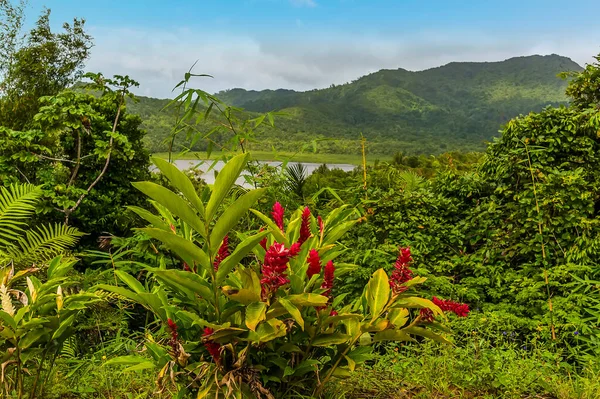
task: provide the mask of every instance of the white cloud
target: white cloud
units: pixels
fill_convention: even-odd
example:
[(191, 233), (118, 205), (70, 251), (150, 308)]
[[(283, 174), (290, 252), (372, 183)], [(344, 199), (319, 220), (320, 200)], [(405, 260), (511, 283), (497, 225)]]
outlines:
[(418, 70), (439, 66), (454, 61), (500, 61), (514, 56), (555, 53), (570, 57), (581, 65), (592, 60), (592, 56), (600, 51), (597, 42), (585, 38), (598, 37), (579, 33), (576, 37), (540, 37), (515, 39), (489, 37), (473, 33), (452, 36), (434, 33), (425, 33), (403, 38), (351, 36), (325, 39), (305, 37), (301, 41), (291, 42), (275, 39), (261, 40), (247, 36), (218, 34), (210, 35), (188, 29), (173, 31), (151, 31), (128, 29), (95, 29), (91, 32), (97, 40), (87, 70), (102, 72), (106, 75), (127, 74), (141, 83), (138, 94), (159, 97), (171, 97), (171, 90), (193, 63), (198, 60), (195, 72), (213, 75), (215, 79), (201, 78), (195, 81), (196, 86), (210, 92), (237, 87), (249, 89), (284, 88), (306, 90), (344, 83), (383, 68)]
[(290, 3), (295, 6), (298, 7), (316, 7), (317, 5), (317, 3), (313, 0), (290, 0)]

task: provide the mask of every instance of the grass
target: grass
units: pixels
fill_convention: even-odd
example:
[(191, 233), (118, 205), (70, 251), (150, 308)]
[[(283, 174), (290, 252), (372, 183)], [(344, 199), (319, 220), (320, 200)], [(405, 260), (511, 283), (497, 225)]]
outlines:
[[(251, 151), (252, 158), (259, 161), (281, 161), (286, 160), (290, 161), (310, 163), (345, 164), (358, 165), (362, 164), (362, 157), (358, 154), (344, 154), (302, 153), (280, 152), (275, 153), (267, 151)], [(206, 152), (189, 152), (181, 156), (175, 155), (177, 159), (191, 160), (198, 159), (206, 159)], [(386, 161), (390, 160), (390, 157), (378, 155), (367, 155), (367, 163), (372, 164), (375, 160)], [(210, 159), (218, 159), (222, 157), (224, 153), (217, 151), (211, 153)], [(153, 155), (163, 158), (168, 158), (168, 153), (156, 153)]]
[(464, 398), (501, 399), (569, 399), (573, 398), (586, 399), (598, 398), (600, 390), (600, 371), (597, 367), (581, 371), (577, 374), (559, 361), (560, 357), (543, 348), (527, 351), (507, 346), (503, 347), (494, 347), (481, 342), (461, 347), (441, 346), (427, 342), (419, 346), (400, 346), (380, 356), (372, 366), (358, 370), (347, 380), (336, 386), (332, 398), (355, 399), (363, 398), (410, 399), (424, 399), (428, 398), (445, 399)]

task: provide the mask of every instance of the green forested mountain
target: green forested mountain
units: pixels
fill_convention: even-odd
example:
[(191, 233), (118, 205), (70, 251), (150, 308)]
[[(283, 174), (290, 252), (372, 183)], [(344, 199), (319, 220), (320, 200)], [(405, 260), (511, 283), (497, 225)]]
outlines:
[[(283, 111), (284, 115), (277, 118), (275, 129), (266, 129), (262, 134), (261, 146), (266, 147), (274, 145), (282, 150), (295, 148), (313, 138), (332, 138), (338, 140), (323, 142), (320, 146), (321, 151), (342, 153), (357, 151), (356, 142), (362, 132), (369, 140), (371, 152), (389, 154), (401, 151), (408, 153), (438, 153), (451, 150), (479, 150), (484, 148), (484, 143), (496, 135), (501, 125), (514, 116), (540, 110), (547, 105), (556, 105), (566, 102), (564, 91), (567, 83), (556, 76), (560, 72), (581, 70), (580, 66), (568, 58), (556, 55), (542, 56), (515, 57), (501, 62), (455, 62), (436, 68), (415, 72), (402, 69), (378, 71), (347, 84), (303, 92), (282, 89), (257, 91), (234, 89), (220, 92), (216, 95), (228, 104), (243, 108), (252, 113)], [(174, 117), (157, 112), (166, 102), (162, 100), (143, 98), (131, 111), (140, 113), (149, 132), (149, 138), (155, 150), (160, 149), (158, 143), (168, 132)]]

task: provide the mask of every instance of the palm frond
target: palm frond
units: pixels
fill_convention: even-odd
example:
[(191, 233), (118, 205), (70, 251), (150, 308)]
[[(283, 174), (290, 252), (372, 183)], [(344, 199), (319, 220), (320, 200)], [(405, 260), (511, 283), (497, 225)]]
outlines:
[(12, 260), (16, 265), (35, 264), (45, 263), (58, 255), (63, 253), (78, 242), (79, 238), (84, 235), (74, 227), (58, 224), (39, 227), (26, 231), (24, 236), (20, 237), (17, 241), (15, 245), (7, 246), (4, 250), (4, 254), (0, 254), (0, 256), (5, 256), (7, 259), (0, 258), (0, 263)]
[(29, 184), (15, 184), (8, 187), (0, 187), (0, 244), (11, 245), (20, 238), (24, 230), (22, 226), (28, 225), (27, 220), (32, 216), (35, 211), (35, 205), (41, 196), (42, 192), (41, 188), (37, 186)]
[(296, 194), (298, 197), (303, 198), (303, 189), (306, 182), (307, 176), (307, 170), (305, 166), (299, 163), (288, 165), (285, 171), (286, 182), (285, 183), (288, 190)]

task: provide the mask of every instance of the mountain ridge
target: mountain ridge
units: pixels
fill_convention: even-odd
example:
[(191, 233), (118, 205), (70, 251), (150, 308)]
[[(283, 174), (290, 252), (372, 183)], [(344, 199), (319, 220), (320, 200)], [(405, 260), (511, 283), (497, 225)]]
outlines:
[(332, 85), (328, 88), (299, 91), (288, 89), (247, 90), (235, 88), (215, 93), (225, 103), (256, 113), (283, 111), (286, 115), (276, 119), (276, 129), (261, 131), (261, 144), (267, 149), (274, 145), (281, 150), (294, 149), (312, 139), (336, 139), (335, 143), (324, 143), (322, 151), (343, 153), (356, 150), (356, 142), (362, 133), (371, 143), (371, 151), (389, 155), (395, 152), (434, 154), (451, 150), (482, 150), (485, 143), (495, 136), (503, 123), (518, 115), (540, 110), (546, 106), (568, 104), (564, 92), (567, 82), (557, 77), (560, 72), (584, 69), (569, 58), (554, 54), (513, 57), (503, 61), (483, 62), (454, 62), (420, 71), (411, 71), (401, 68), (380, 70), (341, 85)]

